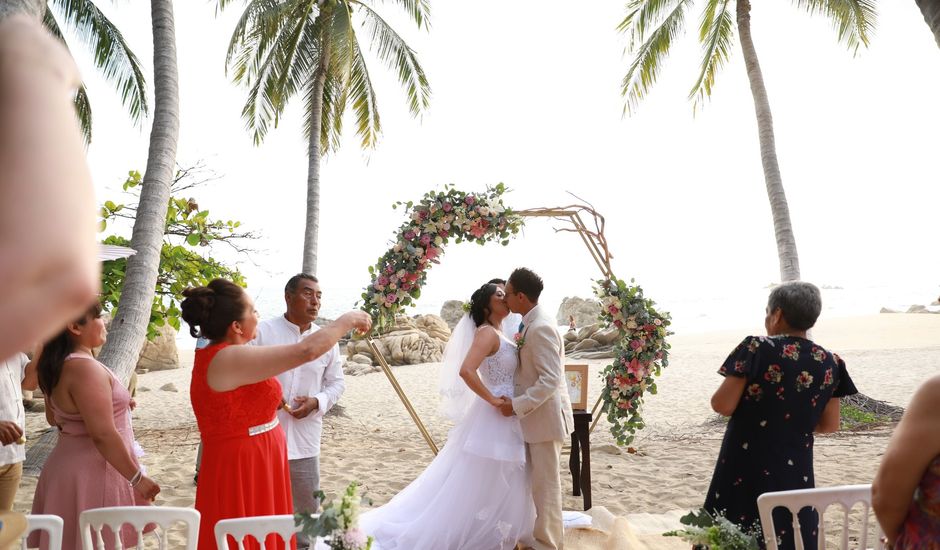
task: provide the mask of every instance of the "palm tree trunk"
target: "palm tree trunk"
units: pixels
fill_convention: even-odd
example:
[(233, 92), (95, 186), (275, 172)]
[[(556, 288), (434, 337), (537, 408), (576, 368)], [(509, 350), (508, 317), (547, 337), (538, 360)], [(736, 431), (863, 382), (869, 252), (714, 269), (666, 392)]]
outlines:
[(46, 7), (46, 0), (0, 0), (0, 20), (10, 15), (17, 13), (27, 14), (37, 20), (41, 20)]
[(940, 0), (915, 0), (923, 15), (926, 22), (933, 33), (938, 46), (940, 46)]
[(331, 55), (330, 38), (327, 30), (323, 38), (324, 45), (320, 57), (316, 75), (313, 85), (313, 99), (308, 150), (308, 171), (306, 216), (302, 271), (312, 275), (316, 275), (318, 254), (318, 239), (320, 196), (320, 172), (322, 152), (320, 141), (322, 126), (323, 92)]
[(799, 261), (786, 198), (777, 160), (771, 111), (756, 52), (752, 39), (750, 25), (750, 0), (737, 0), (736, 11), (739, 36), (756, 111), (761, 155), (765, 181), (771, 207), (780, 266), (781, 283), (800, 279)]
[(154, 53), (155, 108), (146, 170), (132, 236), (132, 246), (138, 253), (128, 259), (125, 280), (116, 314), (112, 321), (110, 335), (100, 357), (101, 361), (112, 369), (121, 380), (126, 382), (136, 365), (145, 339), (153, 302), (165, 229), (170, 189), (174, 174), (179, 130), (179, 95), (173, 0), (151, 0)]

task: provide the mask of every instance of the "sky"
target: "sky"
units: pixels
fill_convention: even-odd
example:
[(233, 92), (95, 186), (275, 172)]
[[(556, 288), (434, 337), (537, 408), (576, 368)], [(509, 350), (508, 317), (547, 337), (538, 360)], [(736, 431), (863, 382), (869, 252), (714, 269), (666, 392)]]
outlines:
[[(623, 279), (635, 278), (651, 297), (672, 310), (677, 325), (694, 317), (730, 325), (736, 316), (762, 317), (767, 285), (780, 279), (775, 242), (760, 160), (753, 104), (737, 41), (705, 108), (695, 113), (687, 95), (698, 74), (700, 47), (695, 37), (702, 1), (689, 20), (685, 37), (676, 43), (655, 87), (634, 115), (624, 118), (620, 82), (629, 64), (625, 38), (615, 30), (626, 12), (622, 1), (432, 1), (431, 31), (417, 30), (390, 1), (377, 6), (418, 54), (432, 86), (431, 108), (419, 119), (412, 118), (393, 72), (369, 58), (384, 129), (376, 150), (363, 152), (352, 132), (322, 166), (319, 279), (325, 293), (323, 315), (330, 316), (349, 308), (369, 279), (367, 269), (384, 252), (404, 217), (390, 206), (450, 183), (472, 192), (503, 181), (511, 190), (505, 202), (514, 209), (560, 206), (587, 200), (605, 216), (614, 272)], [(780, 0), (753, 3), (752, 29), (774, 118), (778, 158), (800, 255), (803, 279), (864, 294), (867, 300), (835, 295), (841, 313), (864, 313), (879, 304), (928, 303), (940, 292), (940, 255), (936, 254), (940, 198), (936, 160), (940, 137), (940, 50), (912, 0), (881, 2), (872, 45), (855, 56), (839, 43), (831, 23)], [(182, 119), (177, 163), (187, 167), (201, 161), (219, 178), (193, 193), (203, 209), (262, 234), (251, 257), (230, 257), (245, 273), (262, 315), (275, 315), (281, 306), (283, 282), (301, 267), (307, 163), (301, 111), (295, 103), (261, 146), (255, 146), (239, 115), (247, 93), (225, 75), (224, 56), (241, 4), (216, 15), (215, 2), (187, 0), (175, 2)], [(553, 311), (564, 295), (588, 296), (599, 271), (576, 235), (555, 232), (564, 224), (534, 218), (509, 246), (452, 245), (431, 272), (418, 311), (435, 311), (445, 299), (463, 299), (483, 282), (525, 264), (546, 280), (545, 300)], [(150, 122), (134, 128), (112, 87), (96, 74), (89, 55), (75, 40), (72, 45), (91, 96), (95, 127), (88, 156), (99, 200), (122, 201), (120, 187), (129, 169), (145, 170)], [(98, 2), (122, 31), (151, 76), (153, 50), (147, 2)]]

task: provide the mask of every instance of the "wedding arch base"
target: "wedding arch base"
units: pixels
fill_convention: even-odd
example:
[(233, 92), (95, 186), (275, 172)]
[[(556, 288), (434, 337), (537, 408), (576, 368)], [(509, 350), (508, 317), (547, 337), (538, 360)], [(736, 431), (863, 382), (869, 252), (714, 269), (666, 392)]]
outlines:
[[(668, 327), (671, 321), (668, 313), (656, 311), (654, 302), (645, 298), (641, 287), (615, 278), (610, 264), (611, 256), (604, 231), (605, 219), (592, 207), (580, 204), (551, 208), (535, 208), (513, 212), (501, 202), (506, 188), (500, 184), (481, 193), (466, 193), (448, 185), (441, 191), (430, 191), (417, 203), (398, 203), (393, 207), (404, 206), (409, 219), (400, 226), (392, 247), (369, 270), (372, 280), (362, 293), (363, 309), (372, 315), (375, 327), (380, 330), (389, 325), (396, 315), (415, 303), (431, 266), (439, 262), (445, 245), (451, 241), (498, 242), (504, 246), (520, 230), (525, 218), (549, 218), (566, 224), (555, 231), (577, 233), (601, 272), (601, 278), (596, 281), (595, 293), (602, 304), (599, 321), (618, 328), (620, 335), (614, 346), (614, 361), (602, 371), (603, 383), (601, 393), (592, 410), (592, 432), (603, 412), (611, 425), (611, 431), (619, 445), (631, 443), (635, 433), (644, 426), (639, 410), (646, 392), (656, 394), (655, 378), (668, 363)], [(432, 452), (436, 455), (439, 449), (398, 382), (388, 362), (372, 338), (366, 337), (370, 350)]]

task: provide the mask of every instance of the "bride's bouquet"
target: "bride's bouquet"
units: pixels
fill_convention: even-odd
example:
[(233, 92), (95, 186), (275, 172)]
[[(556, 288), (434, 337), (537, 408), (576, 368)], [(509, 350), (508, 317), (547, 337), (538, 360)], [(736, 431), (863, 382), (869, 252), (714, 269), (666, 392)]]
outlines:
[(664, 536), (677, 536), (693, 544), (693, 548), (708, 550), (759, 550), (758, 539), (761, 535), (760, 528), (756, 526), (750, 529), (745, 529), (731, 521), (721, 514), (712, 514), (703, 508), (698, 511), (694, 511), (680, 518), (680, 522), (687, 526), (683, 529), (664, 533)]
[(358, 493), (358, 483), (353, 482), (347, 488), (339, 503), (325, 501), (325, 495), (321, 490), (315, 493), (320, 502), (324, 502), (322, 512), (317, 516), (306, 513), (295, 513), (295, 521), (302, 526), (302, 533), (311, 539), (322, 536), (331, 550), (370, 550), (373, 542), (373, 537), (367, 535), (357, 527), (361, 498)]

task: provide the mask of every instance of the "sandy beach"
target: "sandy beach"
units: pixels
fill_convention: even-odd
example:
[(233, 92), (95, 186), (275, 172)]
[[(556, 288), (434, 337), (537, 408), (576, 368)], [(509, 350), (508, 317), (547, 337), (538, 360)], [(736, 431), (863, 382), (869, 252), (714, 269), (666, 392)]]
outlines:
[[(648, 425), (633, 444), (637, 451), (634, 455), (615, 445), (602, 418), (592, 436), (593, 502), (617, 514), (656, 514), (696, 508), (702, 505), (724, 430), (709, 408), (708, 399), (721, 380), (715, 371), (732, 348), (748, 333), (760, 333), (759, 325), (740, 330), (673, 335), (671, 360), (658, 382), (659, 394), (648, 397), (644, 410)], [(384, 503), (416, 477), (434, 457), (382, 372), (347, 379), (347, 389), (338, 406), (325, 420), (321, 457), (322, 487), (328, 494), (335, 494), (351, 481), (358, 480), (377, 506)], [(814, 340), (843, 357), (859, 390), (869, 396), (905, 407), (916, 388), (926, 378), (940, 371), (940, 315), (885, 314), (837, 319), (821, 319), (812, 335)], [(198, 435), (188, 393), (193, 352), (183, 351), (181, 369), (143, 374), (139, 378), (136, 410), (133, 415), (136, 437), (147, 453), (143, 460), (151, 476), (163, 487), (156, 503), (173, 506), (193, 506), (195, 494), (193, 475)], [(888, 425), (872, 429), (817, 437), (815, 467), (818, 486), (871, 482), (893, 427)], [(394, 373), (439, 446), (444, 444), (450, 426), (436, 415), (438, 363), (395, 367)], [(37, 478), (25, 476), (16, 499), (15, 510), (29, 512)], [(29, 413), (28, 418), (29, 446), (46, 425), (43, 413)], [(564, 471), (565, 509), (582, 509), (581, 498), (571, 495), (570, 476)], [(600, 394), (596, 375), (604, 366), (603, 360), (591, 362), (590, 403)], [(171, 383), (177, 391), (160, 390)]]

